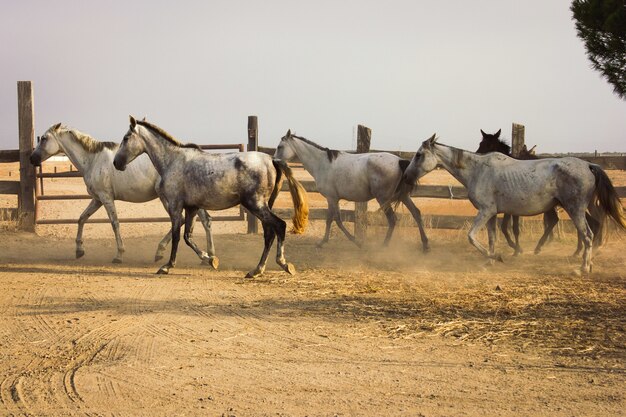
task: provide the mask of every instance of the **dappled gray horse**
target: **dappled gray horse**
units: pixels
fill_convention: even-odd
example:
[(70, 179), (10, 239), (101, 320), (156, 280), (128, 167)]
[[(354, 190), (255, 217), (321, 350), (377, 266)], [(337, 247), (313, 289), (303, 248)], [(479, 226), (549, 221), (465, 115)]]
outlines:
[[(468, 234), (469, 240), (482, 254), (492, 259), (502, 260), (501, 256), (494, 253), (496, 222), (496, 214), (501, 213), (522, 216), (542, 214), (560, 204), (569, 215), (583, 241), (584, 247), (581, 271), (588, 274), (591, 270), (591, 262), (593, 233), (585, 217), (585, 212), (590, 203), (596, 204), (620, 226), (626, 230), (626, 220), (620, 200), (609, 178), (600, 166), (572, 157), (519, 161), (499, 153), (481, 155), (437, 143), (434, 136), (424, 141), (404, 173), (404, 181), (414, 183), (417, 179), (441, 165), (467, 188), (470, 201), (479, 211)], [(476, 233), (486, 224), (488, 229), (489, 247), (488, 251), (476, 240)]]
[(269, 252), (274, 239), (278, 239), (276, 260), (281, 268), (291, 274), (295, 273), (295, 267), (287, 262), (284, 253), (286, 223), (272, 212), (271, 208), (280, 190), (283, 173), (288, 180), (294, 207), (294, 232), (303, 233), (307, 222), (308, 208), (305, 191), (295, 178), (286, 163), (273, 159), (269, 155), (257, 152), (214, 154), (202, 152), (197, 145), (181, 143), (159, 127), (145, 121), (136, 121), (131, 115), (130, 126), (114, 158), (114, 164), (117, 169), (124, 170), (130, 162), (143, 153), (147, 154), (161, 177), (158, 187), (166, 202), (166, 207), (172, 223), (172, 247), (169, 262), (161, 267), (157, 273), (167, 274), (175, 264), (184, 210), (186, 214), (184, 236), (185, 241), (200, 257), (205, 258), (207, 254), (200, 251), (192, 239), (193, 219), (199, 208), (222, 210), (241, 204), (261, 221), (264, 233), (265, 246), (259, 264), (246, 275), (250, 278), (260, 275), (264, 272)]
[[(328, 205), (325, 234), (318, 247), (328, 242), (333, 219), (350, 241), (357, 243), (354, 236), (346, 229), (342, 222), (339, 207), (339, 199), (357, 202), (366, 202), (375, 198), (381, 206), (390, 199), (396, 188), (401, 182), (402, 174), (410, 162), (389, 153), (382, 152), (361, 154), (353, 154), (325, 148), (307, 139), (292, 134), (290, 130), (281, 140), (275, 152), (274, 157), (288, 162), (298, 158), (305, 168), (314, 178), (318, 192), (326, 198)], [(424, 252), (429, 251), (429, 242), (424, 230), (421, 213), (410, 198), (412, 186), (404, 187), (400, 200), (410, 211), (419, 228)], [(393, 208), (387, 205), (382, 208), (389, 225), (384, 242), (387, 246), (396, 225), (396, 218)]]
[[(84, 254), (82, 234), (85, 222), (103, 205), (111, 222), (117, 244), (117, 253), (113, 263), (121, 263), (125, 249), (121, 236), (114, 200), (119, 200), (138, 203), (150, 201), (160, 196), (157, 187), (160, 177), (147, 156), (140, 157), (124, 173), (114, 169), (113, 160), (118, 144), (111, 142), (101, 142), (82, 132), (63, 126), (59, 123), (52, 126), (42, 135), (36, 148), (31, 155), (30, 160), (33, 165), (39, 165), (44, 161), (54, 155), (64, 153), (82, 174), (88, 192), (92, 199), (88, 206), (79, 217), (76, 241), (76, 257), (80, 259)], [(207, 248), (210, 255), (208, 262), (216, 269), (218, 264), (211, 233), (211, 217), (203, 210), (198, 213), (206, 232)], [(161, 259), (166, 246), (171, 239), (171, 231), (159, 243), (154, 261)]]

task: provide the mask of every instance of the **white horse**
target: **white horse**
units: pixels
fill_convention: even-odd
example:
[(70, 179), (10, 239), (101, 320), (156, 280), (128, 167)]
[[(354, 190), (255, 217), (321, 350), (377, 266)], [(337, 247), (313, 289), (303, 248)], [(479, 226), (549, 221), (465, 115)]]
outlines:
[[(359, 245), (355, 238), (343, 225), (338, 204), (340, 199), (357, 202), (366, 202), (375, 198), (381, 206), (392, 197), (396, 188), (401, 182), (402, 175), (409, 162), (389, 153), (381, 152), (377, 153), (353, 154), (325, 148), (307, 139), (292, 134), (290, 130), (281, 140), (273, 156), (284, 161), (300, 160), (305, 168), (314, 178), (318, 192), (326, 198), (328, 205), (325, 234), (318, 246), (325, 244), (329, 239), (333, 219), (349, 240)], [(404, 187), (400, 200), (410, 211), (419, 228), (424, 252), (429, 251), (429, 242), (424, 230), (421, 213), (410, 198), (411, 187)], [(396, 225), (396, 216), (391, 206), (382, 206), (389, 225), (384, 242), (387, 246)]]
[[(88, 193), (93, 198), (79, 218), (76, 242), (76, 258), (82, 257), (84, 253), (82, 234), (84, 225), (88, 218), (104, 205), (112, 225), (117, 244), (117, 253), (112, 263), (122, 263), (125, 249), (121, 238), (114, 200), (119, 200), (138, 203), (150, 201), (158, 197), (164, 202), (158, 191), (160, 177), (147, 156), (140, 157), (124, 172), (117, 171), (113, 165), (114, 155), (119, 145), (112, 142), (100, 142), (77, 130), (68, 128), (58, 123), (49, 128), (41, 137), (38, 145), (29, 159), (33, 165), (38, 165), (53, 155), (64, 153), (82, 174)], [(219, 261), (216, 256), (211, 233), (211, 218), (203, 209), (198, 214), (205, 229), (210, 260), (202, 260), (217, 269)], [(161, 259), (166, 246), (171, 239), (171, 231), (160, 241), (155, 257), (155, 261)]]
[[(470, 243), (485, 256), (502, 261), (501, 255), (494, 255), (496, 223), (496, 214), (503, 213), (520, 216), (538, 215), (561, 205), (570, 217), (583, 241), (584, 249), (581, 273), (590, 273), (593, 233), (585, 217), (587, 207), (591, 204), (596, 205), (615, 220), (619, 226), (626, 230), (626, 220), (620, 200), (609, 178), (600, 166), (573, 157), (532, 160), (517, 160), (500, 153), (481, 155), (437, 143), (434, 136), (424, 141), (404, 173), (404, 182), (413, 183), (440, 164), (467, 188), (470, 201), (479, 210), (468, 235)], [(477, 240), (476, 233), (486, 224), (488, 232), (489, 246), (488, 252)]]
[(278, 238), (276, 261), (282, 269), (291, 274), (295, 274), (295, 267), (285, 259), (284, 250), (286, 223), (270, 210), (281, 188), (283, 174), (288, 181), (294, 206), (294, 232), (303, 233), (307, 224), (308, 208), (305, 191), (293, 175), (287, 164), (279, 160), (273, 160), (269, 155), (257, 152), (217, 154), (204, 153), (195, 144), (183, 144), (157, 126), (145, 121), (137, 121), (131, 116), (129, 129), (116, 153), (113, 163), (118, 170), (124, 171), (131, 162), (144, 153), (148, 155), (162, 179), (159, 184), (159, 191), (167, 201), (166, 207), (172, 223), (172, 243), (170, 259), (156, 273), (167, 274), (175, 265), (184, 209), (186, 214), (184, 240), (201, 258), (207, 255), (200, 251), (192, 239), (193, 219), (200, 208), (222, 210), (241, 204), (262, 222), (265, 244), (261, 259), (256, 268), (247, 274), (248, 279), (264, 273), (269, 252), (275, 238)]

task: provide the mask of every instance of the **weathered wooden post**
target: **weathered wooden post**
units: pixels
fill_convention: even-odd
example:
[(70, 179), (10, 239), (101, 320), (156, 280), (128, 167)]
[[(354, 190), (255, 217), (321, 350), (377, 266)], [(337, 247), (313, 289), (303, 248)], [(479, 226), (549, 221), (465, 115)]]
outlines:
[[(356, 202), (354, 214), (355, 217), (354, 222), (355, 226), (354, 230), (357, 241), (365, 240), (367, 227), (367, 212), (368, 202)], [(362, 125), (358, 125), (357, 132), (357, 142), (356, 153), (365, 153), (369, 152), (371, 140), (371, 129)]]
[(19, 145), (20, 167), (20, 192), (18, 196), (18, 205), (19, 229), (35, 233), (36, 219), (35, 194), (37, 185), (34, 165), (30, 165), (30, 157), (34, 148), (34, 106), (33, 93), (31, 81), (17, 81), (18, 105), (18, 125)]
[(515, 158), (519, 157), (521, 153), (525, 143), (525, 126), (517, 123), (512, 123), (512, 143), (511, 156)]
[[(248, 140), (247, 151), (258, 151), (258, 123), (257, 116), (248, 116)], [(246, 210), (247, 214), (247, 226), (248, 224), (247, 233), (257, 234), (258, 230), (258, 222), (256, 217)]]

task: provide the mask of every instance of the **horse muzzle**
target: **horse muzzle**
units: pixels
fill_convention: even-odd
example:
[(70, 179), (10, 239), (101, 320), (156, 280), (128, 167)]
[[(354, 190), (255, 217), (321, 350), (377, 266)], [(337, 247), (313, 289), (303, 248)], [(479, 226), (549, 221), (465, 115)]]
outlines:
[(118, 160), (118, 158), (115, 158), (113, 162), (114, 167), (118, 170), (120, 171), (124, 171), (126, 168), (127, 163), (123, 163)]
[(29, 159), (31, 164), (35, 166), (40, 166), (42, 161), (41, 160), (41, 156), (38, 154), (36, 153), (32, 153)]

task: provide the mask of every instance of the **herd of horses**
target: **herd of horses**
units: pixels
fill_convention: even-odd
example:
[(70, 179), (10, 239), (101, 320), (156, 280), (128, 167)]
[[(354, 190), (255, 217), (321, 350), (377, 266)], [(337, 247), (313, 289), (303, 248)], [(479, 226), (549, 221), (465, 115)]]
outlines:
[[(175, 266), (181, 228), (184, 222), (183, 238), (203, 262), (217, 269), (219, 264), (211, 234), (211, 217), (205, 210), (224, 210), (240, 204), (262, 222), (264, 246), (259, 264), (245, 276), (251, 278), (263, 275), (273, 241), (277, 240), (276, 262), (286, 273), (295, 274), (295, 267), (285, 258), (286, 223), (271, 210), (285, 178), (288, 182), (294, 210), (292, 233), (304, 233), (308, 219), (308, 204), (305, 190), (294, 176), (287, 163), (297, 159), (314, 178), (318, 190), (328, 201), (325, 233), (318, 247), (328, 242), (333, 221), (354, 244), (360, 244), (341, 222), (339, 200), (362, 202), (376, 199), (388, 222), (384, 245), (391, 239), (396, 223), (395, 208), (404, 203), (419, 228), (423, 252), (430, 250), (420, 211), (409, 196), (421, 177), (439, 166), (444, 168), (467, 188), (469, 199), (479, 212), (468, 234), (470, 243), (492, 262), (503, 258), (495, 252), (497, 214), (504, 213), (501, 229), (515, 256), (522, 252), (519, 242), (519, 216), (544, 214), (544, 233), (535, 250), (537, 254), (548, 239), (558, 221), (557, 207), (564, 209), (577, 229), (579, 242), (576, 254), (583, 250), (582, 273), (589, 273), (591, 269), (592, 246), (602, 244), (603, 226), (610, 217), (622, 228), (626, 230), (626, 220), (620, 200), (609, 178), (600, 166), (572, 157), (539, 159), (525, 149), (517, 159), (510, 157), (510, 147), (495, 134), (482, 133), (482, 140), (476, 153), (438, 143), (435, 135), (424, 142), (410, 161), (386, 152), (357, 154), (329, 149), (288, 131), (281, 139), (273, 156), (258, 152), (225, 153), (221, 154), (203, 152), (196, 144), (183, 144), (156, 125), (130, 116), (130, 127), (120, 143), (101, 142), (81, 132), (58, 123), (50, 127), (41, 137), (30, 158), (32, 164), (38, 165), (51, 156), (64, 153), (82, 174), (92, 200), (79, 218), (76, 242), (76, 258), (85, 254), (82, 236), (84, 223), (103, 205), (112, 224), (117, 245), (116, 264), (123, 261), (124, 248), (114, 201), (144, 202), (159, 198), (171, 218), (171, 229), (158, 245), (155, 261), (162, 259), (167, 244), (171, 241), (170, 259), (156, 273), (166, 274)], [(205, 228), (207, 243), (207, 252), (199, 249), (192, 236), (196, 214)], [(477, 240), (477, 232), (486, 225), (488, 234), (488, 249)], [(512, 218), (514, 241), (508, 230)]]

